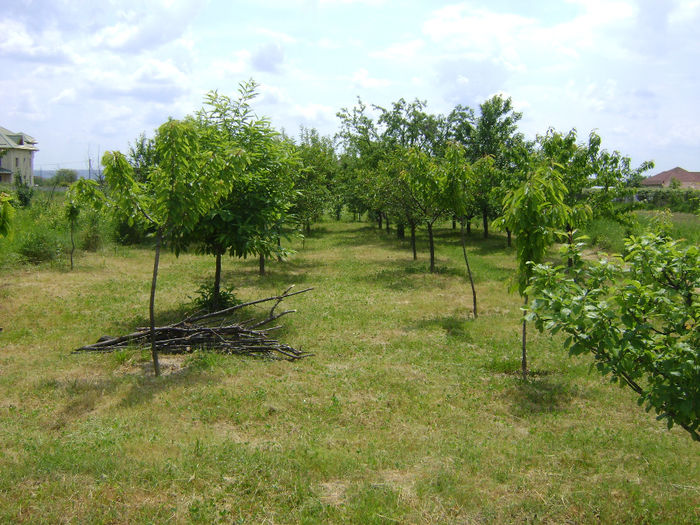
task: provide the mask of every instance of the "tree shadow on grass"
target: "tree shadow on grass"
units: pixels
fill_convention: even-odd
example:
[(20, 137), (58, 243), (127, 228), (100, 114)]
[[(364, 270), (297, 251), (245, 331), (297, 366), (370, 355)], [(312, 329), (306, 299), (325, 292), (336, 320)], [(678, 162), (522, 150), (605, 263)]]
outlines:
[(485, 365), (486, 370), (508, 376), (512, 382), (512, 386), (504, 391), (503, 398), (507, 400), (511, 407), (511, 413), (518, 417), (525, 417), (529, 415), (555, 413), (565, 410), (574, 398), (579, 395), (579, 389), (551, 371), (535, 369), (528, 370), (528, 379), (524, 382), (521, 376), (521, 362), (519, 358), (514, 357), (510, 358), (494, 358)]
[(473, 338), (471, 333), (473, 317), (471, 313), (463, 314), (456, 313), (448, 316), (439, 316), (418, 321), (415, 325), (415, 329), (430, 329), (439, 328), (443, 329), (446, 335), (464, 342), (472, 342)]
[(133, 407), (148, 402), (159, 394), (183, 385), (191, 386), (204, 384), (209, 382), (210, 376), (204, 371), (198, 368), (189, 366), (185, 366), (156, 378), (153, 374), (152, 362), (142, 364), (143, 373), (133, 377), (130, 388), (119, 404), (120, 407)]
[(529, 379), (525, 381), (514, 378), (515, 385), (506, 391), (506, 397), (511, 403), (511, 412), (518, 417), (524, 417), (531, 415), (556, 413), (564, 411), (578, 393), (578, 389), (549, 372), (533, 370), (529, 374)]
[(378, 265), (380, 269), (366, 273), (363, 277), (366, 281), (391, 289), (398, 290), (406, 290), (426, 287), (433, 288), (436, 286), (436, 282), (430, 282), (429, 277), (447, 276), (464, 277), (466, 270), (453, 266), (441, 265), (437, 264), (434, 272), (430, 272), (429, 265), (426, 261), (388, 261)]

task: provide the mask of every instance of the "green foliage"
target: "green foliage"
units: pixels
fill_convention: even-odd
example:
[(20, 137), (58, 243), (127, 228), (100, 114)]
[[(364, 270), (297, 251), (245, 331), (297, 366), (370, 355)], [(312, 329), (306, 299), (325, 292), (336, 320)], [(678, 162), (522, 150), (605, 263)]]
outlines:
[(567, 189), (558, 170), (551, 166), (539, 165), (531, 171), (522, 185), (505, 196), (503, 203), (504, 213), (498, 224), (511, 230), (516, 235), (517, 258), (518, 264), (517, 289), (521, 295), (525, 295), (532, 271), (531, 262), (541, 263), (548, 249), (554, 240), (556, 232), (570, 222), (570, 210), (564, 202), (567, 193)]
[(14, 207), (12, 206), (13, 198), (8, 194), (0, 191), (0, 237), (5, 237), (9, 236), (11, 232), (12, 220), (15, 213)]
[(612, 219), (601, 217), (592, 220), (581, 230), (589, 239), (590, 245), (609, 253), (621, 253), (624, 249), (624, 239), (629, 234), (624, 226)]
[(476, 125), (469, 142), (468, 146), (473, 162), (488, 155), (494, 158), (498, 167), (504, 169), (511, 161), (511, 155), (516, 149), (516, 145), (522, 140), (522, 136), (517, 133), (517, 124), (522, 117), (522, 113), (514, 111), (511, 98), (504, 99), (501, 95), (496, 95), (480, 104), (480, 115), (476, 121)]
[(220, 310), (243, 303), (234, 294), (234, 288), (222, 289), (218, 290), (218, 297), (214, 285), (204, 283), (198, 288), (195, 296), (191, 298), (191, 305), (195, 310), (209, 312)]
[(268, 256), (282, 254), (279, 242), (282, 232), (282, 226), (287, 219), (293, 196), (294, 174), (299, 165), (291, 144), (276, 132), (266, 120), (255, 117), (249, 104), (256, 95), (256, 84), (251, 81), (240, 85), (239, 98), (235, 100), (211, 91), (207, 96), (205, 107), (198, 116), (201, 125), (210, 131), (217, 140), (231, 148), (238, 148), (245, 153), (245, 164), (239, 164), (230, 174), (222, 173), (218, 177), (235, 177), (231, 192), (202, 215), (196, 227), (193, 239), (200, 243), (199, 251), (213, 255), (222, 255), (228, 252), (231, 256), (244, 257), (253, 254)]
[(188, 243), (187, 236), (197, 222), (199, 217), (210, 210), (220, 198), (231, 190), (235, 169), (242, 159), (240, 150), (232, 150), (217, 140), (205, 141), (203, 129), (192, 119), (181, 121), (171, 120), (159, 127), (155, 140), (155, 147), (158, 164), (150, 165), (145, 176), (135, 170), (124, 155), (119, 152), (106, 152), (103, 158), (105, 174), (110, 190), (109, 196), (111, 206), (128, 213), (129, 224), (133, 224), (139, 215), (154, 227), (160, 230), (165, 239), (177, 253)]
[(104, 232), (104, 215), (99, 211), (87, 209), (83, 217), (83, 227), (80, 234), (79, 243), (80, 248), (87, 251), (95, 251), (102, 246), (105, 239)]
[(60, 240), (55, 233), (49, 230), (41, 229), (36, 228), (29, 231), (21, 235), (18, 241), (17, 252), (24, 261), (32, 264), (36, 264), (53, 261), (57, 259), (63, 251), (64, 247)]
[(338, 166), (333, 144), (329, 138), (320, 136), (315, 129), (302, 128), (300, 140), (297, 150), (301, 166), (295, 181), (295, 192), (292, 206), (290, 212), (295, 218), (299, 225), (309, 232), (311, 223), (319, 220), (324, 212), (333, 201), (330, 187), (336, 178)]
[(640, 237), (630, 237), (626, 243), (626, 252), (621, 261), (603, 260), (591, 265), (584, 265), (580, 255), (581, 244), (565, 248), (577, 264), (568, 271), (562, 267), (534, 265), (532, 285), (527, 292), (535, 297), (528, 316), (540, 330), (561, 331), (568, 335), (565, 344), (573, 355), (591, 353), (599, 371), (635, 391), (647, 410), (654, 409), (661, 420), (666, 418), (669, 428), (674, 424), (682, 426), (696, 440), (700, 440), (700, 320), (700, 249), (697, 245), (683, 246), (662, 234), (648, 234)]
[(57, 170), (54, 176), (50, 179), (49, 184), (56, 186), (67, 187), (69, 186), (78, 180), (78, 175), (75, 170), (62, 168)]
[(695, 189), (649, 188), (637, 188), (635, 191), (636, 200), (639, 202), (639, 206), (645, 209), (663, 209), (667, 208), (674, 212), (679, 212), (694, 213), (700, 210), (700, 191)]
[(34, 190), (18, 173), (15, 177), (14, 188), (18, 205), (22, 208), (25, 208), (30, 206), (32, 198), (34, 194)]

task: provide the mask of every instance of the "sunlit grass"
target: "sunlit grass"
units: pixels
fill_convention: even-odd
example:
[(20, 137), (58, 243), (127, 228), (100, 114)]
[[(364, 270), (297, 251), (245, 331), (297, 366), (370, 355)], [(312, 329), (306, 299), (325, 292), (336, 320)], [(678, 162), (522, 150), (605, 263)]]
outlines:
[[(670, 431), (637, 406), (632, 395), (588, 371), (589, 361), (566, 357), (558, 340), (532, 332), (529, 349), (532, 379), (524, 384), (518, 376), (520, 298), (507, 292), (516, 257), (498, 234), (485, 241), (477, 231), (468, 240), (479, 298), (479, 318), (474, 320), (458, 235), (445, 224), (437, 238), (437, 274), (427, 272), (426, 240), (420, 237), (419, 260), (413, 261), (408, 243), (362, 223), (323, 223), (288, 262), (269, 261), (267, 277), (257, 276), (257, 260), (225, 260), (224, 279), (240, 299), (260, 298), (293, 284), (316, 289), (288, 301), (299, 312), (287, 317), (279, 338), (316, 355), (303, 361), (287, 362), (204, 354), (163, 358), (164, 376), (153, 378), (148, 353), (135, 348), (112, 354), (71, 354), (72, 349), (105, 335), (116, 335), (146, 323), (152, 252), (147, 249), (107, 248), (80, 257), (72, 273), (65, 266), (14, 267), (0, 277), (0, 471), (0, 522), (397, 523), (502, 523), (515, 522), (694, 523), (700, 520), (700, 457), (697, 447), (681, 429)], [(213, 276), (214, 259), (190, 254), (176, 258), (168, 253), (163, 257), (156, 303), (160, 322), (181, 316), (199, 285)]]

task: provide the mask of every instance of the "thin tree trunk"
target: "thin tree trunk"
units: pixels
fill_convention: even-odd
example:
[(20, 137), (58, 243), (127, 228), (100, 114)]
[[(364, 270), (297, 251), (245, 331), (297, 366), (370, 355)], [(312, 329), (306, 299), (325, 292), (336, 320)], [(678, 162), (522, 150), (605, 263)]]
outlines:
[(390, 223), (389, 219), (388, 214), (384, 214), (385, 224), (387, 234), (390, 230)]
[(456, 228), (456, 218), (454, 215), (452, 218), (452, 229), (455, 230)]
[(376, 214), (378, 226), (378, 229), (381, 230), (383, 225), (383, 219), (381, 211), (377, 212)]
[(259, 258), (259, 275), (264, 277), (265, 273), (265, 255), (260, 253)]
[(472, 217), (467, 217), (466, 222), (466, 231), (467, 235), (471, 235), (471, 221)]
[(477, 297), (476, 293), (473, 279), (468, 259), (466, 248), (466, 243), (464, 222), (462, 222), (461, 231), (461, 240), (464, 258), (472, 291), (473, 299), (473, 313), (475, 320), (478, 316), (477, 311)]
[(411, 223), (411, 243), (413, 255), (413, 260), (417, 260), (416, 236), (416, 227), (415, 223)]
[(427, 224), (429, 240), (430, 262), (430, 272), (433, 273), (435, 272), (435, 262), (434, 245), (433, 230), (433, 226), (431, 222)]
[(484, 209), (482, 212), (483, 228), (484, 229), (483, 234), (484, 239), (488, 238), (488, 214), (487, 210)]
[[(522, 327), (522, 369), (523, 381), (527, 380), (527, 364), (526, 341), (526, 331), (527, 321), (523, 318)], [(524, 303), (526, 307), (528, 303), (528, 297), (526, 294), (524, 297)]]
[[(566, 229), (567, 231), (567, 241), (570, 248), (573, 244), (573, 230), (571, 226), (567, 225)], [(573, 260), (569, 255), (567, 263), (569, 269), (573, 268)]]
[(506, 228), (507, 238), (507, 247), (511, 247), (512, 243), (512, 233), (510, 229), (508, 228)]
[(400, 239), (405, 239), (405, 227), (404, 223), (398, 223), (396, 229), (397, 238)]
[(156, 345), (155, 322), (155, 315), (154, 311), (156, 287), (158, 274), (159, 260), (160, 252), (162, 241), (162, 226), (157, 229), (154, 263), (150, 296), (149, 309), (151, 338), (151, 348), (154, 367), (154, 372), (156, 377), (160, 375), (160, 369)]
[(71, 242), (70, 261), (70, 269), (73, 270), (74, 268), (74, 262), (73, 260), (75, 248), (74, 235), (74, 222), (72, 219), (70, 222), (70, 238)]
[(222, 256), (218, 252), (215, 257), (215, 273), (214, 280), (213, 295), (214, 309), (218, 310), (221, 304), (220, 284), (221, 280), (221, 262)]
[(305, 233), (308, 235), (310, 235), (311, 231), (311, 225), (310, 221), (307, 220), (305, 223)]

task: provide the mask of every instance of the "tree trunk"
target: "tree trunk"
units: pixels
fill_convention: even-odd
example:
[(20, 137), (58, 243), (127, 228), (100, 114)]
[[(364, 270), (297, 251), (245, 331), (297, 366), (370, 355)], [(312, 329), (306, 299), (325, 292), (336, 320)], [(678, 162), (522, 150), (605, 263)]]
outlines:
[(477, 297), (476, 293), (473, 279), (468, 259), (466, 248), (465, 229), (464, 224), (462, 221), (461, 232), (461, 239), (463, 254), (468, 273), (468, 275), (472, 291), (473, 299), (473, 313), (475, 320), (478, 316), (477, 311)]
[(377, 221), (378, 225), (378, 229), (381, 230), (383, 225), (383, 217), (381, 212), (379, 211), (380, 212), (376, 212)]
[(466, 231), (467, 235), (471, 235), (471, 221), (472, 217), (467, 217), (466, 220)]
[(160, 375), (160, 371), (157, 348), (156, 347), (155, 322), (154, 306), (159, 262), (160, 251), (162, 242), (162, 227), (159, 227), (157, 231), (154, 262), (151, 289), (150, 293), (149, 310), (151, 337), (151, 348), (154, 367), (154, 372), (156, 377)]
[(416, 227), (415, 223), (411, 223), (411, 243), (413, 255), (413, 260), (417, 260), (416, 236)]
[(389, 219), (388, 214), (384, 214), (384, 215), (386, 231), (388, 234), (390, 230), (390, 223)]
[(452, 229), (455, 230), (456, 228), (456, 218), (454, 215), (452, 218)]
[(484, 239), (488, 239), (488, 214), (487, 210), (484, 209), (482, 212), (483, 228), (484, 229), (483, 234)]
[(74, 268), (74, 259), (73, 261), (75, 248), (74, 235), (74, 230), (75, 226), (73, 220), (71, 220), (70, 223), (70, 238), (71, 242), (70, 261), (70, 266), (71, 272)]
[(215, 257), (215, 271), (213, 291), (213, 296), (214, 310), (218, 310), (221, 304), (220, 284), (221, 280), (221, 261), (222, 257), (220, 253), (217, 253)]
[[(567, 242), (570, 248), (573, 244), (573, 230), (571, 226), (567, 224), (566, 228), (567, 232)], [(573, 260), (569, 255), (567, 263), (569, 269), (573, 268)]]
[[(526, 326), (527, 321), (523, 318), (522, 327), (522, 369), (523, 381), (527, 380), (527, 365), (526, 342)], [(526, 294), (524, 297), (524, 303), (526, 307), (528, 303), (528, 297)]]
[(507, 238), (507, 247), (511, 247), (512, 243), (512, 233), (510, 229), (508, 228), (506, 228)]
[(397, 238), (402, 240), (405, 239), (405, 225), (402, 223), (398, 223), (396, 229)]
[(265, 273), (265, 255), (260, 253), (259, 258), (259, 275), (264, 277)]
[(430, 262), (430, 272), (433, 273), (435, 272), (435, 262), (434, 245), (433, 230), (433, 226), (431, 222), (427, 224), (429, 240)]

